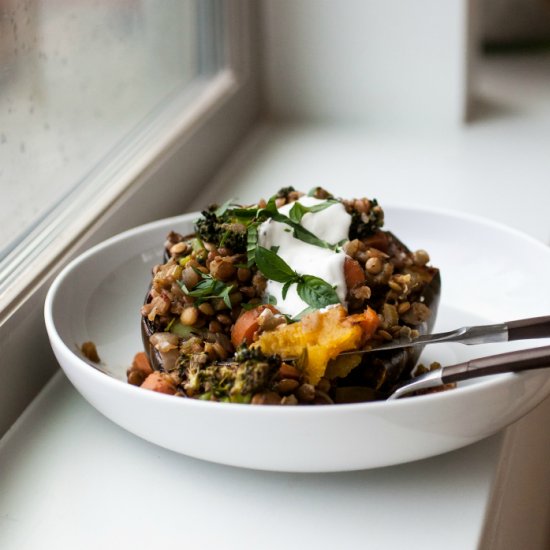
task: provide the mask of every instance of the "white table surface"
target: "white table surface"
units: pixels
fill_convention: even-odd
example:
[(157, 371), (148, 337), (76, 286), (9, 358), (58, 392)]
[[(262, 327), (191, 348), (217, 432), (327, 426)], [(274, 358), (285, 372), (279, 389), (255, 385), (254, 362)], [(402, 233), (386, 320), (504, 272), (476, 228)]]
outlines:
[[(0, 549), (146, 548), (348, 548), (467, 549), (480, 548), (544, 550), (550, 543), (550, 399), (510, 428), (482, 442), (442, 456), (390, 468), (342, 474), (281, 474), (250, 471), (212, 464), (181, 456), (138, 439), (102, 417), (78, 395), (59, 372), (0, 443)], [(255, 133), (214, 183), (187, 210), (237, 195), (250, 201), (289, 184), (304, 189), (321, 184), (343, 196), (362, 194), (379, 197), (380, 201), (431, 205), (486, 215), (524, 231), (547, 243), (550, 238), (550, 223), (547, 212), (550, 201), (550, 108), (547, 102), (550, 79), (540, 78), (535, 88), (531, 79), (511, 87), (509, 75), (524, 71), (524, 63), (505, 62), (505, 72), (489, 65), (482, 87), (501, 111), (486, 108), (478, 123), (463, 129), (402, 132), (367, 129), (266, 126)]]

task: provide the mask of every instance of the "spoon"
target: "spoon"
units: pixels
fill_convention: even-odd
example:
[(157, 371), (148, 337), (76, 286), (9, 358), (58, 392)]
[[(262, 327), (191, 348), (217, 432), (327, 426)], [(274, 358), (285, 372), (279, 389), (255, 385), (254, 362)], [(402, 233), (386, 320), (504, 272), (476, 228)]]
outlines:
[(509, 372), (518, 372), (526, 370), (545, 368), (550, 367), (550, 346), (541, 347), (515, 351), (479, 358), (434, 370), (399, 384), (395, 387), (387, 400), (394, 400), (414, 391), (435, 387), (445, 384), (457, 382), (484, 376)]

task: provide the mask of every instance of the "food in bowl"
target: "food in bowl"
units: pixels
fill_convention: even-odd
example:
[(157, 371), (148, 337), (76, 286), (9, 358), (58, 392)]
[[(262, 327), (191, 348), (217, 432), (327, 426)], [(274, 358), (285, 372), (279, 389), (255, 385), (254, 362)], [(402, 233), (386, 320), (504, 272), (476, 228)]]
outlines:
[(144, 360), (136, 358), (128, 373), (129, 381), (146, 388), (185, 397), (214, 401), (260, 404), (330, 404), (384, 399), (396, 382), (409, 377), (421, 351), (417, 348), (341, 355), (396, 338), (412, 338), (433, 329), (440, 293), (440, 270), (429, 265), (429, 256), (424, 250), (411, 251), (392, 233), (383, 229), (384, 213), (375, 199), (338, 199), (322, 188), (315, 188), (306, 195), (288, 186), (269, 199), (247, 207), (230, 203), (209, 208), (196, 220), (194, 233), (186, 236), (173, 231), (166, 239), (164, 263), (154, 267), (151, 284), (141, 310), (143, 342), (152, 373), (136, 369)]

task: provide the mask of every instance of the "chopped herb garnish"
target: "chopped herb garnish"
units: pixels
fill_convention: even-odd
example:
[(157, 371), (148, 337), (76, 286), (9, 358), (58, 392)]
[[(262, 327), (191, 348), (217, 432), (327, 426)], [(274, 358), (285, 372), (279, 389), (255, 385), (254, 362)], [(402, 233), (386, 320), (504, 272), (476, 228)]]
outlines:
[(297, 201), (295, 202), (289, 212), (289, 218), (296, 223), (300, 223), (303, 217), (307, 213), (314, 213), (319, 212), (339, 202), (335, 200), (327, 200), (323, 202), (316, 205), (310, 206), (305, 206)]
[(297, 293), (304, 302), (312, 306), (321, 308), (331, 304), (339, 303), (339, 299), (334, 288), (324, 280), (318, 277), (309, 275), (303, 275), (297, 285)]
[(214, 278), (209, 274), (202, 273), (200, 270), (194, 269), (201, 276), (202, 280), (191, 290), (188, 289), (183, 281), (179, 281), (179, 284), (183, 292), (189, 296), (196, 298), (198, 304), (202, 303), (210, 299), (217, 298), (222, 298), (227, 307), (231, 308), (232, 306), (229, 295), (233, 288), (233, 285), (228, 285)]
[(250, 224), (247, 229), (247, 262), (249, 268), (255, 263), (255, 256), (258, 240), (258, 227), (259, 223), (255, 222)]
[(227, 201), (215, 210), (215, 214), (218, 218), (219, 217), (223, 216), (228, 209), (233, 203), (234, 205), (233, 200), (235, 199), (230, 199)]
[(283, 259), (274, 252), (261, 246), (257, 246), (255, 257), (256, 259), (256, 264), (260, 270), (267, 278), (281, 283), (294, 282), (298, 280), (299, 276)]

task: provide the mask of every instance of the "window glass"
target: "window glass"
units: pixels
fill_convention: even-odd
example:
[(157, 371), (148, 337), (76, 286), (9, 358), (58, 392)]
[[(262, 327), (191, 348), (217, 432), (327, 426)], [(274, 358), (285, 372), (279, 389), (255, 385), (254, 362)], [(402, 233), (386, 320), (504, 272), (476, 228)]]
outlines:
[(122, 141), (132, 139), (140, 125), (176, 96), (189, 91), (193, 83), (217, 72), (222, 61), (221, 4), (218, 0), (72, 0), (0, 0), (0, 262), (35, 225), (61, 200), (69, 198), (99, 165), (108, 161)]

